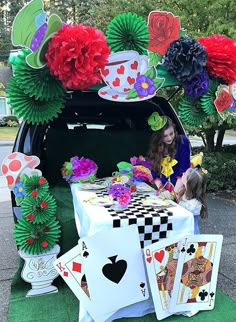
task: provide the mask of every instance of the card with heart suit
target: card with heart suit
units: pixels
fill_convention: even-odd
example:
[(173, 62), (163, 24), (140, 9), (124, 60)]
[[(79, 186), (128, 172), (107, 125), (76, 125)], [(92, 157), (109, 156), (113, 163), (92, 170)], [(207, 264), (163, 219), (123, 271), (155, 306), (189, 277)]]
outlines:
[(157, 242), (144, 248), (145, 260), (148, 276), (149, 282), (151, 289), (154, 304), (156, 313), (157, 319), (160, 320), (172, 315), (169, 310), (170, 300), (172, 295), (172, 291), (174, 283), (175, 275), (179, 254), (180, 249), (183, 247), (182, 242), (179, 238), (169, 238)]
[[(137, 225), (131, 225), (125, 227), (106, 230), (89, 237), (81, 238), (79, 241), (80, 250), (82, 255), (82, 261), (89, 287), (90, 298), (93, 305), (92, 310), (94, 314), (100, 315), (115, 311), (126, 306), (145, 300), (149, 297), (146, 278), (142, 251), (140, 247), (140, 243)], [(90, 310), (87, 311), (92, 315)]]
[(183, 249), (180, 251), (176, 273), (170, 306), (170, 312), (176, 312), (188, 310), (211, 310), (214, 308), (217, 279), (221, 251), (223, 239), (223, 235), (195, 235), (193, 236), (188, 236), (185, 240)]

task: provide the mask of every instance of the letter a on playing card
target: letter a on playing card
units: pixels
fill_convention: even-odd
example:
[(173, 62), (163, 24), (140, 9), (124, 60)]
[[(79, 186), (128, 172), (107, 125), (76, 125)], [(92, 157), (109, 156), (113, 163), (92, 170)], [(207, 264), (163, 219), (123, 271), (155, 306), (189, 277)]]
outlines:
[[(143, 259), (137, 226), (131, 225), (129, 226), (103, 231), (92, 236), (80, 239), (79, 244), (82, 256), (82, 263), (89, 287), (90, 298), (92, 305), (92, 309), (87, 311), (92, 315), (103, 315), (112, 312), (129, 305), (145, 300), (149, 297)], [(85, 243), (87, 249), (83, 249)]]

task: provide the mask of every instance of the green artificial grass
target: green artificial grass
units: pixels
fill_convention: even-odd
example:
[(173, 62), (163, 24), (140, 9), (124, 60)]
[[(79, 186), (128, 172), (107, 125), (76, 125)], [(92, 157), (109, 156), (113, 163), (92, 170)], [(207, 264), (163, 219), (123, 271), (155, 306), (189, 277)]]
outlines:
[[(23, 281), (20, 275), (24, 263), (22, 259), (19, 259), (19, 267), (12, 281), (11, 293), (8, 316), (8, 322), (73, 322), (78, 321), (79, 307), (79, 301), (64, 282), (60, 276), (52, 284), (57, 286), (59, 291), (58, 293), (51, 294), (26, 298), (25, 296), (31, 285)], [(60, 187), (49, 189), (57, 201), (57, 215), (62, 227), (62, 235), (60, 243), (61, 248), (61, 252), (59, 256), (66, 252), (75, 246), (78, 241), (78, 237), (74, 220), (74, 212), (71, 194), (69, 187)], [(221, 290), (217, 289), (216, 295), (215, 308), (211, 311), (202, 311), (190, 318), (182, 316), (172, 316), (163, 320), (168, 322), (175, 321), (175, 322), (188, 321), (204, 322), (208, 321), (219, 322), (227, 321), (228, 322), (235, 321), (236, 311), (236, 303), (223, 293)], [(155, 313), (143, 317), (133, 318), (124, 318), (116, 320), (122, 322), (153, 322), (157, 320)]]

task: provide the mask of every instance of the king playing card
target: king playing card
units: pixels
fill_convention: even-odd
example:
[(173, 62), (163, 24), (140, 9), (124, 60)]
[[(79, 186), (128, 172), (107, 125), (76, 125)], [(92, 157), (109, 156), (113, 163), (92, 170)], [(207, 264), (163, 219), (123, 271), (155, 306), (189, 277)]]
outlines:
[(170, 312), (176, 312), (188, 310), (210, 310), (214, 308), (215, 296), (218, 272), (223, 236), (221, 235), (193, 235), (195, 236), (190, 236), (185, 239), (184, 246), (180, 253), (175, 278), (170, 307)]

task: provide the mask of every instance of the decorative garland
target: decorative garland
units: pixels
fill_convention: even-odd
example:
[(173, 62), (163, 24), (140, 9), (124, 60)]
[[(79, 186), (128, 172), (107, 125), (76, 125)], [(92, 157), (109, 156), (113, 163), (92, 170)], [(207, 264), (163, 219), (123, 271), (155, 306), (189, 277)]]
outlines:
[(119, 15), (112, 20), (108, 26), (106, 33), (106, 37), (108, 44), (113, 52), (128, 50), (133, 50), (137, 51), (140, 55), (148, 53), (146, 47), (149, 41), (149, 36), (148, 27), (146, 22), (141, 16), (140, 18), (137, 14), (133, 14), (129, 12), (125, 13)]

